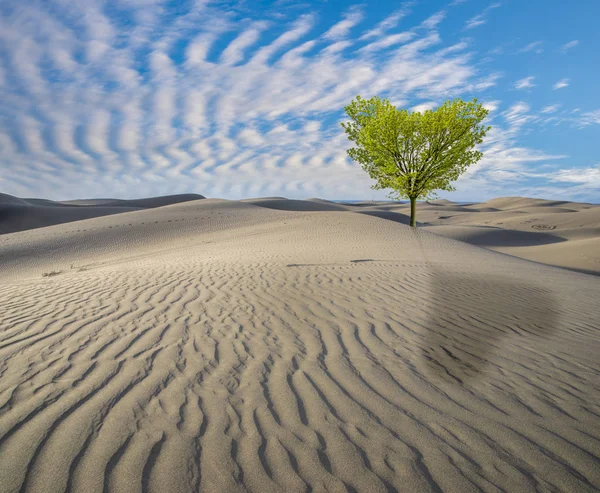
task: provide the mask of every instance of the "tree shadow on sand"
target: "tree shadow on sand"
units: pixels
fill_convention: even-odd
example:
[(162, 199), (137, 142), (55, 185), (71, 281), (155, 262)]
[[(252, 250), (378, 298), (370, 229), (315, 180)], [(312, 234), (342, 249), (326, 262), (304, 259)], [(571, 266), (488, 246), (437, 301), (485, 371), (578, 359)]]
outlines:
[(426, 323), (427, 331), (422, 356), (424, 360), (428, 378), (462, 385), (473, 379), (482, 376), (482, 372), (495, 371), (491, 361), (494, 354), (502, 354), (503, 341), (511, 337), (513, 344), (521, 338), (525, 344), (529, 339), (548, 338), (556, 329), (559, 317), (558, 301), (553, 293), (536, 283), (524, 280), (512, 281), (505, 277), (454, 272), (439, 269), (432, 266), (432, 299), (436, 301), (436, 309), (430, 310)]

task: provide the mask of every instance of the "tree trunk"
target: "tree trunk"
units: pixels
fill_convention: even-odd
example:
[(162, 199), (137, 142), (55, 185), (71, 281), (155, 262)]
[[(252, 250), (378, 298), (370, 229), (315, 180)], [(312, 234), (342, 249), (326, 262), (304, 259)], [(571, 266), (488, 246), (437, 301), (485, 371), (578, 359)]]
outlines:
[(410, 197), (411, 211), (410, 222), (410, 226), (412, 227), (416, 227), (416, 198)]

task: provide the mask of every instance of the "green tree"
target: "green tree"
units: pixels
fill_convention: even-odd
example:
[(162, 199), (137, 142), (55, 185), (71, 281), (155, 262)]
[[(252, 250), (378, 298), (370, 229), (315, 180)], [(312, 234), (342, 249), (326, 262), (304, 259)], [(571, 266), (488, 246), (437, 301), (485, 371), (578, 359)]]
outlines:
[(455, 191), (450, 183), (458, 178), (468, 167), (481, 159), (482, 153), (475, 149), (491, 127), (481, 125), (489, 112), (475, 99), (469, 103), (458, 99), (447, 101), (436, 109), (423, 112), (412, 112), (394, 107), (388, 100), (376, 97), (366, 100), (359, 95), (344, 109), (351, 121), (341, 124), (349, 138), (356, 146), (347, 151), (350, 158), (359, 163), (376, 183), (372, 189), (393, 189), (388, 196), (393, 199), (408, 198), (411, 204), (410, 226), (416, 227), (416, 200), (436, 198), (434, 190)]

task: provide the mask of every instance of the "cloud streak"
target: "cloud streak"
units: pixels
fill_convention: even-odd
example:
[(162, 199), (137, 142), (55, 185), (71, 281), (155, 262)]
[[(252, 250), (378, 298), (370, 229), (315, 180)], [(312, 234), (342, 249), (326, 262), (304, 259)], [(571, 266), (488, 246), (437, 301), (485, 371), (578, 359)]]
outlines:
[(497, 2), (488, 6), (484, 11), (468, 20), (465, 25), (465, 29), (468, 30), (478, 27), (487, 23), (489, 14), (492, 10), (497, 8), (501, 6), (501, 3)]
[(535, 87), (534, 81), (535, 77), (531, 76), (529, 76), (515, 82), (514, 87), (519, 90), (524, 89), (529, 89)]
[(352, 28), (356, 26), (363, 19), (363, 15), (357, 8), (353, 8), (345, 15), (343, 20), (340, 21), (334, 25), (325, 33), (324, 38), (331, 40), (338, 40), (343, 38), (347, 36)]
[(568, 42), (561, 46), (560, 51), (563, 53), (565, 53), (574, 48), (579, 44), (579, 40), (573, 40), (569, 42)]
[(556, 90), (569, 86), (569, 79), (568, 79), (565, 78), (560, 80), (553, 85), (553, 90)]
[(535, 52), (537, 54), (543, 53), (543, 49), (541, 47), (543, 43), (542, 41), (536, 41), (528, 44), (521, 49), (520, 48), (519, 53)]

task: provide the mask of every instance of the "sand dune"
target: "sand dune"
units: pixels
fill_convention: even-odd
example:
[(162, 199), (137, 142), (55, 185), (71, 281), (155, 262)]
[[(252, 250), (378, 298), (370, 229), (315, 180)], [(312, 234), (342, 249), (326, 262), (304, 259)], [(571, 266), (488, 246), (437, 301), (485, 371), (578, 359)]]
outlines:
[(23, 199), (13, 196), (6, 194), (0, 193), (0, 206), (3, 205), (28, 205), (27, 200)]
[(481, 226), (464, 226), (440, 225), (438, 226), (426, 227), (426, 230), (475, 245), (489, 248), (500, 247), (524, 247), (544, 245), (565, 242), (569, 240), (544, 232), (508, 230), (499, 227)]
[(500, 197), (478, 204), (474, 204), (475, 207), (482, 205), (493, 208), (505, 210), (529, 208), (534, 207), (548, 207), (552, 208), (566, 205), (577, 208), (584, 208), (591, 205), (591, 204), (578, 203), (574, 202), (550, 200), (530, 198), (520, 197)]
[(426, 201), (426, 204), (430, 205), (443, 206), (448, 206), (459, 205), (454, 202), (446, 199), (436, 199), (438, 200), (434, 200)]
[(276, 197), (274, 198), (248, 199), (242, 200), (242, 202), (251, 204), (272, 209), (292, 211), (345, 211), (346, 209), (343, 205), (339, 205), (332, 202), (319, 200), (294, 200)]
[[(493, 492), (591, 492), (600, 489), (600, 306), (600, 278), (508, 256), (380, 217), (353, 206), (344, 211), (275, 208), (242, 201), (205, 199), (0, 235), (0, 492), (214, 492), (218, 491)], [(542, 248), (566, 248), (582, 240), (549, 243)]]
[(572, 239), (564, 243), (549, 243), (536, 247), (534, 251), (530, 251), (530, 249), (513, 245), (505, 249), (498, 247), (493, 249), (500, 252), (504, 251), (509, 254), (539, 262), (541, 262), (551, 265), (557, 265), (577, 271), (595, 275), (600, 275), (600, 235), (596, 234), (595, 237)]
[[(535, 261), (596, 275), (600, 274), (600, 251), (597, 247), (600, 236), (600, 206), (592, 204), (513, 197), (493, 199), (483, 203), (462, 205), (445, 202), (438, 204), (433, 202), (417, 205), (419, 222), (428, 231), (508, 254)], [(394, 210), (407, 214), (410, 210), (408, 205), (393, 206)]]
[(104, 199), (78, 200), (59, 202), (41, 199), (23, 199), (0, 193), (0, 234), (5, 234), (70, 222), (143, 209), (159, 207), (187, 201), (202, 199), (203, 196), (195, 194), (185, 194), (134, 200)]
[[(600, 275), (600, 250), (597, 246), (600, 235), (600, 206), (593, 204), (514, 197), (504, 197), (490, 200), (482, 203), (460, 204), (445, 200), (438, 200), (419, 203), (417, 207), (417, 224), (428, 231), (499, 252), (535, 261), (594, 275)], [(347, 210), (364, 213), (409, 225), (410, 205), (401, 203), (365, 201), (360, 203), (344, 204)]]

